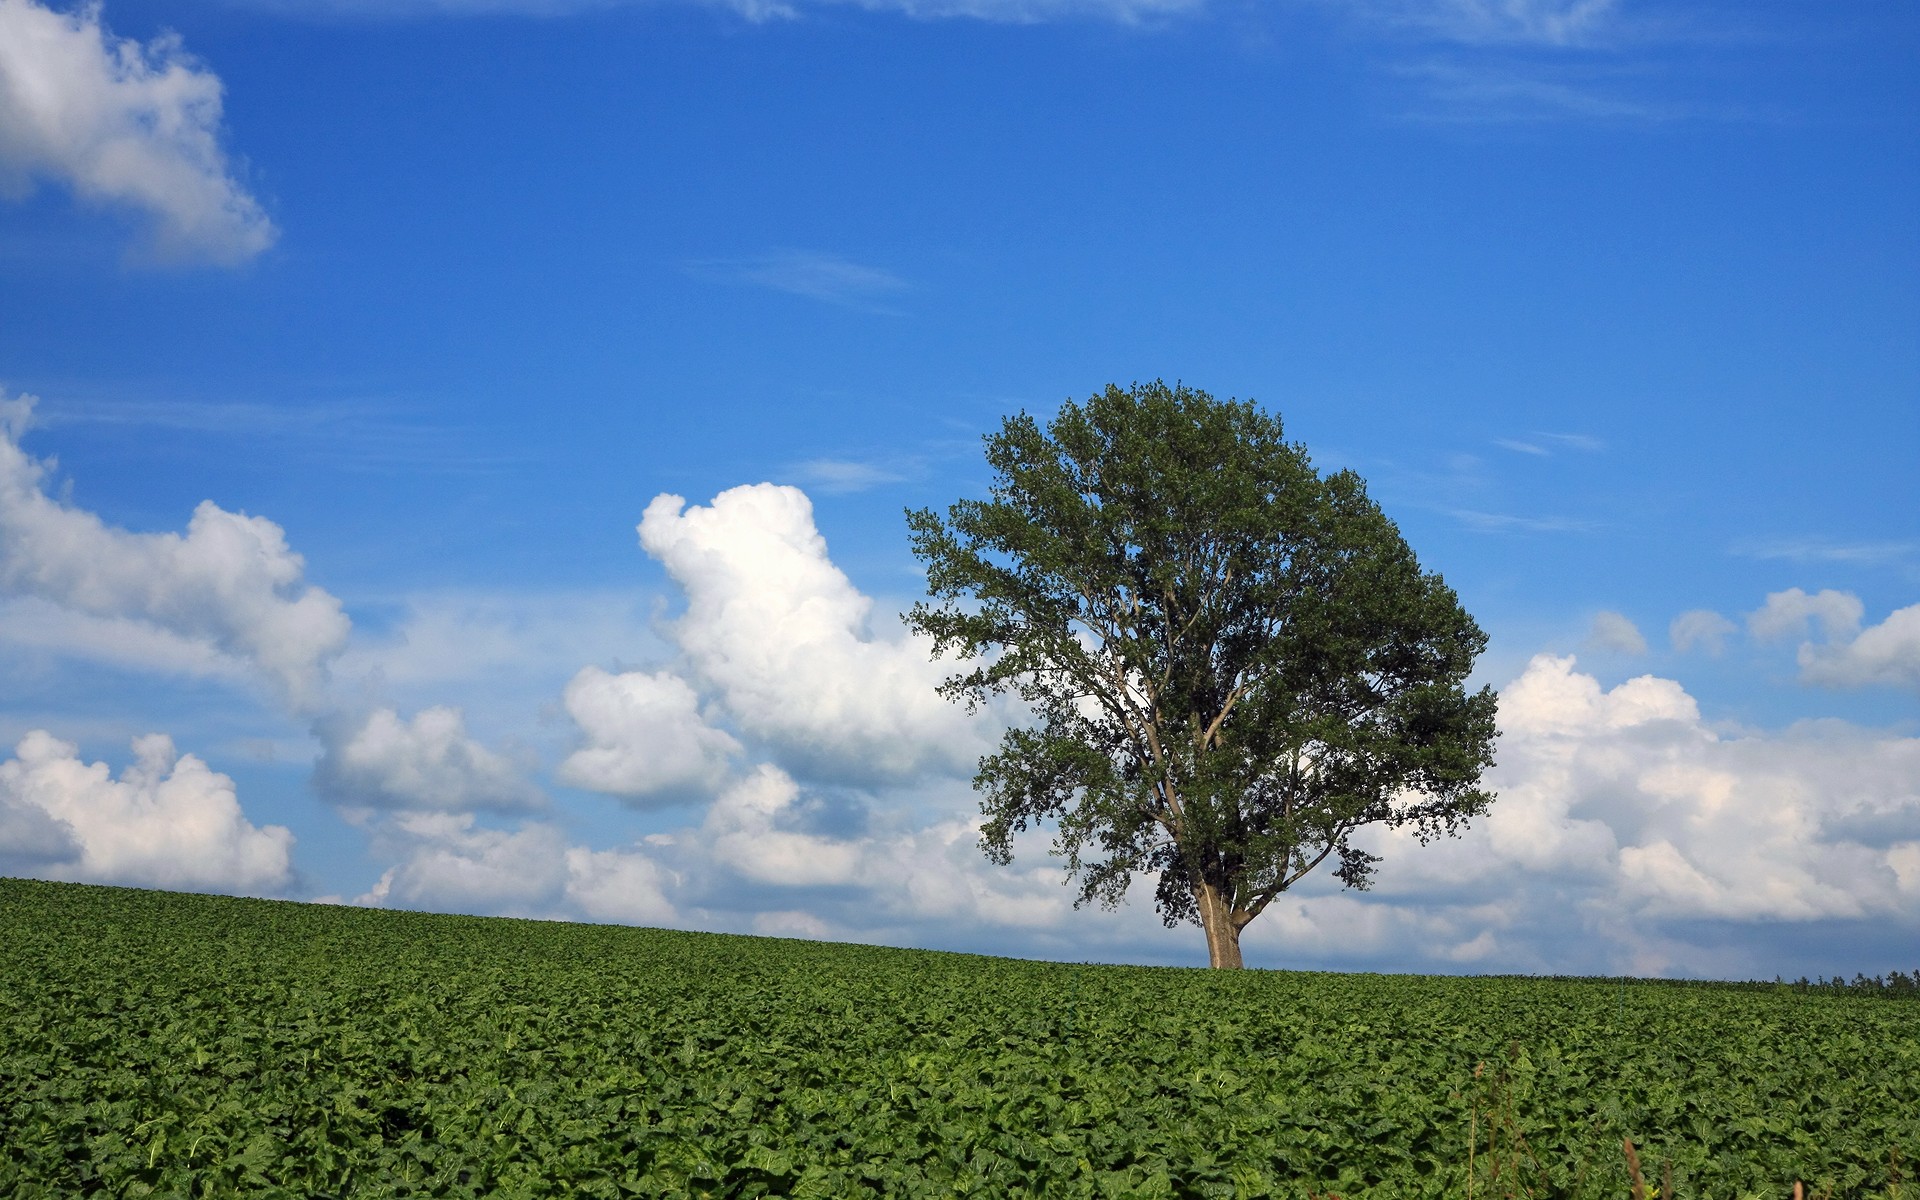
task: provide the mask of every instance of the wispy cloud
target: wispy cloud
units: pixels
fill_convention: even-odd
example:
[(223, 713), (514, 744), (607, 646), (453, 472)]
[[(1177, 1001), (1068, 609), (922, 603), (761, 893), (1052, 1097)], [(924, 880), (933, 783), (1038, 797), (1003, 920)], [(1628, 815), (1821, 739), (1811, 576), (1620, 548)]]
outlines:
[(796, 463), (789, 471), (793, 477), (815, 490), (831, 494), (853, 493), (908, 480), (914, 475), (895, 464), (843, 459), (818, 458)]
[(1411, 3), (1404, 0), (1370, 0), (1362, 6), (1371, 9), (1375, 14), (1439, 38), (1470, 44), (1499, 45), (1519, 44), (1558, 47), (1588, 46), (1605, 41), (1616, 31), (1620, 21), (1618, 0), (1445, 0)]
[(1565, 448), (1590, 452), (1600, 452), (1606, 450), (1606, 444), (1603, 440), (1587, 434), (1569, 433), (1540, 432), (1532, 435), (1536, 440)]
[[(1148, 25), (1208, 8), (1208, 0), (683, 0), (688, 5), (728, 10), (753, 23), (801, 19), (810, 8), (852, 7), (896, 13), (918, 20), (961, 18), (1009, 24), (1034, 24), (1073, 20), (1107, 21), (1130, 26)], [(618, 6), (623, 0), (248, 0), (258, 7), (374, 18), (511, 14), (557, 16)], [(629, 7), (653, 0), (624, 0)]]
[(1540, 446), (1532, 443), (1503, 438), (1494, 440), (1494, 444), (1511, 451), (1536, 456), (1549, 456), (1551, 452)]
[(1884, 566), (1908, 561), (1920, 554), (1920, 542), (1904, 540), (1851, 541), (1809, 536), (1769, 539), (1747, 539), (1735, 543), (1729, 550), (1735, 556), (1763, 560), (1778, 560), (1804, 564), (1837, 563), (1867, 566)]
[(180, 401), (128, 402), (69, 400), (46, 403), (38, 409), (36, 424), (45, 427), (72, 425), (99, 425), (138, 427), (200, 433), (228, 431), (250, 435), (305, 435), (376, 415), (369, 405), (298, 406), (232, 402)]
[(1558, 448), (1598, 453), (1607, 447), (1601, 439), (1583, 434), (1535, 432), (1525, 440), (1513, 438), (1495, 438), (1493, 444), (1513, 452), (1543, 457), (1551, 456)]
[(1508, 124), (1568, 120), (1612, 122), (1664, 122), (1704, 114), (1688, 106), (1643, 95), (1642, 72), (1625, 71), (1612, 64), (1593, 63), (1486, 61), (1480, 58), (1453, 57), (1407, 63), (1394, 68), (1396, 74), (1415, 85), (1420, 98), (1401, 111), (1402, 119), (1431, 122)]
[(202, 435), (209, 440), (232, 438), (274, 441), (335, 466), (372, 471), (426, 468), (455, 471), (489, 471), (523, 461), (513, 456), (476, 450), (465, 430), (410, 420), (392, 405), (353, 401), (279, 405), (216, 401), (63, 401), (48, 402), (37, 410), (35, 424), (40, 427), (91, 426)]
[(782, 250), (756, 256), (696, 260), (685, 265), (688, 272), (698, 278), (765, 288), (841, 306), (871, 311), (887, 311), (882, 302), (909, 290), (911, 284), (890, 270), (852, 261), (834, 254), (802, 250)]
[(1555, 516), (1533, 517), (1456, 508), (1445, 511), (1468, 528), (1480, 532), (1503, 533), (1561, 533), (1590, 532), (1601, 527), (1599, 521)]
[[(822, 12), (852, 8), (922, 21), (971, 20), (1013, 25), (1089, 22), (1152, 30), (1203, 22), (1281, 21), (1313, 8), (1359, 30), (1386, 73), (1402, 81), (1401, 118), (1447, 124), (1489, 124), (1575, 120), (1637, 123), (1727, 114), (1656, 95), (1666, 75), (1652, 56), (1697, 34), (1698, 15), (1670, 16), (1676, 4), (1645, 0), (1629, 9), (1623, 0), (1301, 0), (1268, 6), (1245, 0), (677, 0), (684, 5), (730, 12), (751, 23), (804, 20)], [(519, 14), (555, 16), (673, 0), (239, 0), (263, 7), (372, 18)], [(858, 307), (875, 307), (871, 284), (849, 284), (801, 271), (801, 286), (761, 281), (765, 286)], [(795, 263), (750, 259), (695, 264), (703, 273), (766, 274), (792, 279)]]
[(960, 17), (1007, 23), (1030, 24), (1066, 20), (1104, 20), (1127, 25), (1141, 25), (1206, 9), (1208, 0), (833, 0), (872, 10), (896, 11), (919, 20)]
[[(1321, 0), (1327, 6), (1366, 23), (1432, 39), (1475, 45), (1588, 45), (1605, 39), (1621, 26), (1617, 0)], [(1146, 27), (1179, 17), (1196, 17), (1233, 7), (1223, 0), (681, 0), (684, 4), (727, 10), (753, 22), (802, 19), (809, 10), (852, 7), (927, 20), (958, 18), (1013, 24), (1092, 20)], [(510, 14), (550, 16), (658, 2), (654, 0), (241, 0), (256, 7), (368, 17)]]
[(1450, 125), (1519, 125), (1568, 122), (1646, 124), (1680, 121), (1768, 119), (1767, 112), (1707, 98), (1699, 90), (1703, 78), (1688, 66), (1689, 48), (1725, 45), (1739, 19), (1730, 8), (1711, 12), (1665, 0), (1642, 0), (1630, 6), (1622, 0), (1324, 0), (1369, 31), (1383, 73), (1394, 82), (1396, 115), (1403, 120)]

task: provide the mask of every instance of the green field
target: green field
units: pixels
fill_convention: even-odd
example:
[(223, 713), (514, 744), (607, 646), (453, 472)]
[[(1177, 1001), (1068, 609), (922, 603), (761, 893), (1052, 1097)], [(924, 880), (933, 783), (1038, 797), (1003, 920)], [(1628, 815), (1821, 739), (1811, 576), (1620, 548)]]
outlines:
[(1920, 1195), (1890, 1175), (1894, 1152), (1920, 1152), (1920, 1004), (1860, 995), (1617, 982), (1208, 971), (1052, 964), (836, 944), (378, 911), (0, 879), (0, 1194), (11, 1198), (97, 1196), (1289, 1196), (1465, 1196), (1472, 1133), (1475, 1196), (1532, 1195), (1628, 1196), (1621, 1138), (1634, 1138), (1655, 1186), (1666, 1163), (1680, 1197), (1786, 1196), (1797, 1179), (1815, 1196)]

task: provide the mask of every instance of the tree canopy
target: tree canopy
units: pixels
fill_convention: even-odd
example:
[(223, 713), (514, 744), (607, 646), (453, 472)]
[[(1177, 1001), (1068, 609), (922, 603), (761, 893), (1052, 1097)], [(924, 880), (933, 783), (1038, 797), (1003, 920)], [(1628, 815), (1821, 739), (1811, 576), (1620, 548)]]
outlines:
[(929, 596), (907, 615), (909, 625), (970, 666), (945, 681), (942, 693), (974, 710), (996, 693), (1016, 694), (1032, 714), (979, 763), (984, 852), (997, 863), (1010, 862), (1015, 834), (1046, 821), (1084, 902), (1118, 905), (1135, 873), (1158, 873), (1157, 906), (1167, 925), (1193, 921), (1205, 930), (1212, 966), (1240, 966), (1239, 933), (1279, 895), (1330, 858), (1347, 887), (1366, 888), (1379, 860), (1352, 840), (1367, 825), (1411, 827), (1422, 842), (1458, 832), (1494, 800), (1479, 779), (1492, 760), (1496, 702), (1490, 688), (1469, 695), (1463, 684), (1486, 638), (1439, 575), (1427, 572), (1351, 470), (1318, 475), (1303, 446), (1285, 441), (1280, 418), (1253, 405), (1157, 381), (1066, 403), (1045, 429), (1023, 412), (985, 438), (991, 497), (907, 513), (913, 552), (926, 566)]

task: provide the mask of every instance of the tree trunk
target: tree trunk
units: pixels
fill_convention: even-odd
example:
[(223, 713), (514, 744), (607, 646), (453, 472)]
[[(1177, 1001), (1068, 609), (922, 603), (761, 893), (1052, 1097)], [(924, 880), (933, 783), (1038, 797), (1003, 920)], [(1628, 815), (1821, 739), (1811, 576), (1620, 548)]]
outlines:
[(1195, 898), (1208, 948), (1211, 968), (1241, 969), (1243, 965), (1239, 943), (1240, 929), (1233, 921), (1229, 905), (1217, 887), (1203, 882), (1197, 886)]

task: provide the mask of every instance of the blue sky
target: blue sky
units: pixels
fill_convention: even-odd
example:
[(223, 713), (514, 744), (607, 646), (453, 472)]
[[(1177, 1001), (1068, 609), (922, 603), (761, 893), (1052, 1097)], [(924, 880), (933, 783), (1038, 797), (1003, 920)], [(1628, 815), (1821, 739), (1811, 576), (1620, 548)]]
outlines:
[(1887, 3), (1721, 5), (1590, 0), (976, 0), (970, 3), (124, 2), (85, 12), (0, 0), (0, 601), (0, 870), (69, 878), (1137, 962), (1204, 962), (1197, 930), (1161, 930), (1144, 886), (1120, 913), (1074, 912), (1042, 840), (1003, 870), (971, 849), (969, 765), (1011, 712), (968, 721), (929, 695), (937, 674), (894, 616), (920, 592), (900, 513), (980, 491), (982, 433), (1113, 382), (1162, 377), (1268, 405), (1324, 467), (1352, 467), (1492, 636), (1479, 676), (1503, 692), (1502, 802), (1481, 829), (1436, 850), (1393, 844), (1377, 891), (1357, 896), (1318, 879), (1248, 930), (1251, 965), (1761, 975), (1911, 969), (1920, 895), (1920, 15)]

